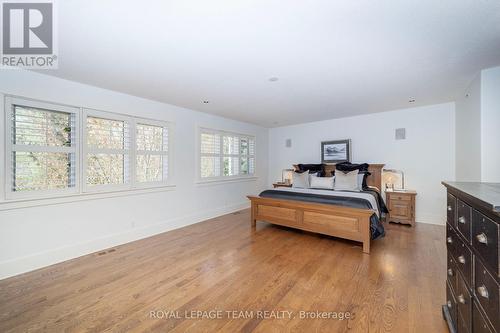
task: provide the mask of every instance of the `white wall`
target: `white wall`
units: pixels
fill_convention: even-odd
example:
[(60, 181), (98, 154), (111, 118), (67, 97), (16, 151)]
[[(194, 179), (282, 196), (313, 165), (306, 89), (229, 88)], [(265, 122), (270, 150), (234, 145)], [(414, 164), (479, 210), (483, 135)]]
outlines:
[(481, 88), (481, 74), (479, 73), (469, 86), (466, 91), (457, 98), (456, 107), (456, 181), (481, 181)]
[[(405, 172), (406, 187), (417, 191), (416, 216), (417, 222), (440, 224), (445, 224), (445, 190), (440, 181), (455, 179), (455, 103), (446, 103), (437, 105), (399, 110), (360, 116), (323, 121), (271, 129), (269, 133), (269, 182), (281, 179), (281, 170), (297, 163), (319, 163), (321, 159), (320, 154), (320, 141), (342, 139), (352, 139), (353, 162), (385, 163), (387, 168), (401, 169)], [(406, 140), (395, 140), (395, 128), (406, 128)], [(285, 148), (285, 139), (292, 139), (292, 148)]]
[(481, 72), (481, 164), (482, 176), (481, 180), (484, 182), (500, 182), (500, 67), (486, 69)]
[(500, 138), (500, 67), (481, 70), (464, 93), (458, 96), (456, 103), (456, 180), (462, 181), (500, 182)]
[[(42, 100), (175, 122), (174, 177), (175, 189), (155, 192), (140, 192), (130, 195), (107, 198), (96, 196), (84, 200), (62, 203), (58, 200), (44, 200), (36, 202), (37, 206), (29, 207), (34, 202), (13, 204), (2, 202), (5, 193), (0, 193), (0, 278), (10, 276), (112, 246), (200, 221), (215, 216), (247, 207), (246, 195), (259, 193), (267, 184), (268, 129), (140, 98), (31, 72), (15, 70), (1, 70), (0, 75), (0, 92)], [(195, 183), (195, 154), (196, 130), (197, 126), (203, 126), (255, 135), (257, 139), (257, 179), (216, 185), (201, 185)], [(4, 157), (4, 125), (0, 125), (0, 159)], [(4, 161), (0, 160), (0, 182), (4, 182)], [(4, 111), (3, 95), (0, 108)]]

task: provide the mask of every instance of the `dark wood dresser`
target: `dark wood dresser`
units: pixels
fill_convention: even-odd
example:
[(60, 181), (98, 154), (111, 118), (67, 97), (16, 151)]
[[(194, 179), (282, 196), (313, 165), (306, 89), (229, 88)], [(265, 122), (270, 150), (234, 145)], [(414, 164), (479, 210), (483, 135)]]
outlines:
[(500, 196), (500, 184), (463, 182), (442, 182), (447, 189), (447, 222), (446, 227), (447, 265), (446, 303), (443, 307), (443, 316), (447, 321), (450, 332), (468, 333), (500, 333), (500, 301), (499, 297), (500, 287), (499, 252)]

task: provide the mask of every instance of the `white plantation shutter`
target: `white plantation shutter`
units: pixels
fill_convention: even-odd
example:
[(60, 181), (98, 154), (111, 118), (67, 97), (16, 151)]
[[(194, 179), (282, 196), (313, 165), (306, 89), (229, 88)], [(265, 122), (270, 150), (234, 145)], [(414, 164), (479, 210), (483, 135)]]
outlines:
[(249, 162), (248, 166), (249, 174), (254, 174), (255, 172), (255, 139), (253, 138), (249, 138), (248, 148), (249, 154)]
[(220, 169), (221, 162), (220, 158), (221, 154), (221, 137), (219, 133), (204, 130), (200, 135), (200, 172), (201, 178), (218, 177), (221, 175), (221, 167)]
[(85, 180), (87, 189), (94, 187), (103, 186), (114, 187), (118, 189), (122, 186), (130, 183), (130, 144), (131, 140), (130, 131), (130, 122), (125, 118), (95, 111), (87, 111), (85, 130), (86, 143), (85, 170)]
[(6, 98), (7, 126), (7, 170), (10, 178), (7, 184), (7, 196), (26, 196), (43, 193), (49, 194), (57, 192), (76, 192), (78, 183), (77, 175), (78, 163), (78, 135), (77, 131), (78, 109), (69, 107), (8, 97)]
[[(172, 133), (171, 124), (167, 122), (138, 118), (106, 112), (78, 108), (7, 96), (5, 100), (5, 120), (6, 178), (5, 187), (6, 199), (38, 197), (46, 197), (102, 191), (116, 191), (163, 186), (170, 186), (169, 179), (171, 160), (169, 147)], [(209, 137), (219, 141), (214, 141), (208, 155), (212, 160), (211, 175), (220, 174), (220, 154), (220, 136)]]
[(142, 123), (143, 121), (136, 124), (136, 182), (143, 183), (155, 183), (167, 181), (168, 175), (169, 129), (167, 124), (162, 125), (158, 123)]
[(234, 176), (239, 175), (239, 147), (240, 139), (238, 136), (231, 134), (223, 134), (223, 176)]
[(200, 157), (200, 179), (219, 178), (223, 178), (253, 175), (255, 167), (255, 159), (254, 155), (255, 149), (255, 138), (239, 134), (231, 133), (209, 129), (200, 129), (200, 149), (199, 153)]

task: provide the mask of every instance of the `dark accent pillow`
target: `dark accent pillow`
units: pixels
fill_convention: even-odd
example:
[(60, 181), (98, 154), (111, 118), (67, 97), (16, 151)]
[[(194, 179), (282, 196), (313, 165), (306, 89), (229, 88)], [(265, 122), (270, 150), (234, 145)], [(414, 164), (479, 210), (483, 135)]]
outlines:
[(311, 173), (315, 173), (317, 172), (320, 177), (324, 177), (325, 175), (325, 171), (324, 164), (298, 164), (297, 167), (298, 167), (300, 172), (308, 171)]
[(360, 172), (364, 171), (368, 172), (369, 164), (365, 163), (358, 164), (354, 164), (349, 162), (341, 162), (343, 163), (338, 163), (335, 165), (336, 169), (341, 171), (348, 172), (356, 170), (359, 170)]
[(366, 181), (367, 177), (371, 175), (371, 173), (367, 171), (360, 171), (359, 174), (364, 174), (363, 180), (362, 183), (362, 189), (364, 189), (368, 188), (367, 182)]

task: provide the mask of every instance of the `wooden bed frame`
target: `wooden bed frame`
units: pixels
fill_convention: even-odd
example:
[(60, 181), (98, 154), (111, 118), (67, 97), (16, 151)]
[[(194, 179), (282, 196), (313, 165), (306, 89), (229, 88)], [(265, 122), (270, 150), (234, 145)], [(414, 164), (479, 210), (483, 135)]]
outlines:
[[(251, 225), (255, 228), (257, 220), (265, 221), (270, 223), (328, 235), (363, 243), (363, 253), (370, 253), (370, 218), (374, 211), (370, 209), (353, 208), (333, 205), (305, 202), (301, 201), (267, 198), (256, 196), (248, 196), (251, 202)], [(384, 164), (370, 164), (369, 171), (371, 175), (367, 177), (367, 185), (377, 187), (380, 191), (382, 180), (381, 174)], [(327, 164), (325, 169), (327, 173), (335, 169), (335, 164)]]

